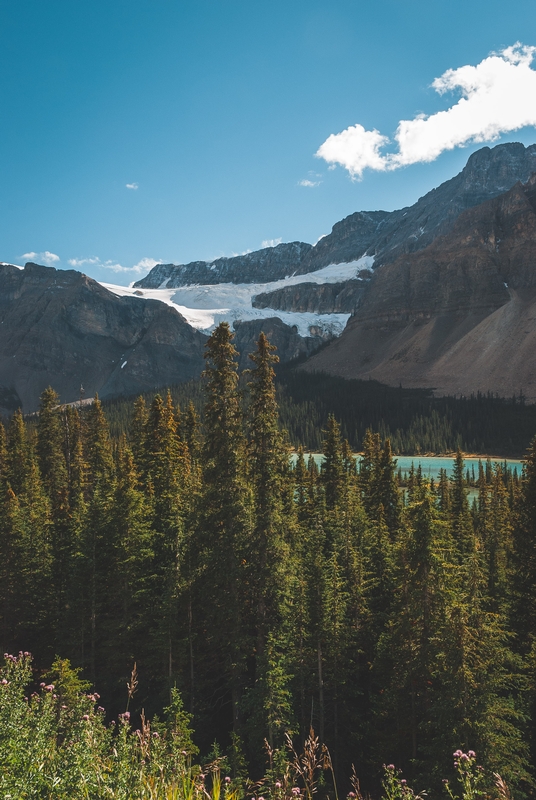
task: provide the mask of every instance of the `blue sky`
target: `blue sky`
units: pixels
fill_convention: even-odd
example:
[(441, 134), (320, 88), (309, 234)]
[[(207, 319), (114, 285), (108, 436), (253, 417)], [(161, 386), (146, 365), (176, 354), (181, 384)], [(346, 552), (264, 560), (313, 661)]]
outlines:
[[(24, 264), (24, 254), (36, 253), (36, 260), (67, 268), (70, 261), (97, 280), (129, 284), (151, 260), (180, 263), (257, 249), (266, 241), (315, 241), (340, 219), (357, 210), (401, 208), (459, 171), (479, 143), (447, 150), (428, 163), (407, 163), (350, 174), (346, 153), (325, 159), (314, 156), (328, 138), (360, 124), (365, 132), (377, 130), (392, 141), (383, 150), (394, 152), (398, 122), (448, 109), (460, 99), (455, 89), (440, 95), (430, 84), (450, 69), (479, 64), (490, 55), (517, 43), (536, 46), (536, 4), (531, 0), (368, 1), (249, 0), (0, 0), (0, 260)], [(535, 119), (530, 124), (500, 136), (496, 141), (536, 142)]]

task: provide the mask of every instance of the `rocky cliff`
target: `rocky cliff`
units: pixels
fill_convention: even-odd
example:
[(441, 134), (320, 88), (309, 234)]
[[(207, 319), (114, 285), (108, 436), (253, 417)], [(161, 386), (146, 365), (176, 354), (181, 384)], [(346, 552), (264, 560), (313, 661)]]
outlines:
[(335, 283), (317, 284), (308, 282), (285, 287), (269, 292), (260, 293), (253, 298), (252, 305), (256, 308), (268, 308), (287, 312), (302, 313), (307, 312), (320, 314), (341, 313), (353, 313), (358, 306), (365, 291), (366, 280), (361, 279)]
[(36, 410), (41, 392), (51, 384), (64, 402), (77, 401), (82, 384), (87, 398), (98, 392), (102, 397), (120, 394), (131, 394), (161, 386), (184, 381), (200, 374), (203, 367), (203, 352), (206, 336), (192, 328), (176, 310), (158, 301), (116, 296), (93, 280), (75, 270), (63, 271), (28, 263), (23, 270), (9, 265), (0, 265), (0, 406), (9, 412), (21, 404), (25, 412)]
[(403, 255), (376, 270), (360, 306), (341, 337), (307, 362), (307, 367), (346, 377), (372, 378), (394, 385), (434, 387), (438, 393), (466, 394), (480, 390), (509, 395), (522, 390), (529, 399), (536, 399), (536, 179), (532, 178), (526, 185), (517, 184), (507, 192), (461, 214), (450, 231), (419, 252)]
[(175, 288), (192, 284), (251, 283), (279, 280), (293, 274), (311, 249), (312, 245), (301, 242), (292, 242), (229, 258), (220, 258), (212, 262), (197, 261), (185, 265), (161, 264), (155, 266), (147, 276), (134, 284), (136, 287), (157, 289), (163, 285), (167, 288)]

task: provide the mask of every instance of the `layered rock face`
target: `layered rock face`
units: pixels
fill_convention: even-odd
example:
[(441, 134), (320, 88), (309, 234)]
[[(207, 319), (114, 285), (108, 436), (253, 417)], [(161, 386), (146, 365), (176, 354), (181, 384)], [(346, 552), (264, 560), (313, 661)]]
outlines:
[(147, 276), (134, 284), (136, 287), (157, 289), (163, 285), (167, 288), (177, 288), (183, 286), (199, 284), (211, 285), (221, 283), (252, 283), (279, 280), (293, 274), (313, 246), (302, 242), (292, 242), (229, 258), (220, 258), (212, 262), (197, 261), (185, 265), (161, 264), (155, 266)]
[(506, 396), (521, 391), (532, 400), (536, 398), (536, 176), (523, 186), (519, 183), (503, 195), (462, 213), (454, 224), (450, 233), (437, 239), (427, 248), (417, 253), (404, 255), (376, 270), (360, 306), (339, 340), (308, 361), (307, 367), (346, 377), (372, 378), (394, 385), (434, 387), (438, 394), (467, 394), (478, 391), (492, 391)]
[(176, 310), (158, 301), (116, 296), (93, 280), (76, 271), (64, 271), (28, 263), (23, 270), (9, 265), (0, 265), (0, 406), (9, 413), (20, 404), (29, 413), (37, 408), (41, 392), (50, 384), (58, 392), (63, 403), (79, 399), (81, 384), (88, 398), (97, 392), (103, 397), (121, 394), (133, 394), (160, 386), (178, 383), (199, 375), (203, 367), (203, 353), (206, 336), (192, 328)]
[(352, 280), (344, 282), (327, 284), (305, 283), (285, 287), (269, 292), (260, 293), (253, 298), (252, 305), (256, 308), (270, 308), (281, 311), (302, 313), (307, 312), (320, 314), (339, 313), (353, 313), (358, 306), (365, 290), (366, 282), (362, 280)]

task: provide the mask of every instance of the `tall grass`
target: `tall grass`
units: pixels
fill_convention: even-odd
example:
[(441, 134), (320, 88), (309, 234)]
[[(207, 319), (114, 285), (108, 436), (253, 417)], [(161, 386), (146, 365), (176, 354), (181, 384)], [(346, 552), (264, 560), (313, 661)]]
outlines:
[[(10, 800), (162, 800), (313, 800), (313, 796), (329, 796), (338, 800), (337, 788), (329, 752), (312, 730), (301, 753), (297, 752), (289, 736), (285, 750), (273, 750), (267, 744), (268, 766), (266, 776), (256, 783), (221, 773), (226, 760), (217, 757), (205, 766), (197, 763), (197, 750), (191, 739), (190, 718), (183, 708), (179, 694), (174, 692), (164, 720), (148, 721), (142, 712), (139, 728), (133, 729), (128, 709), (115, 721), (106, 724), (104, 709), (98, 705), (99, 698), (66, 662), (58, 659), (53, 666), (50, 682), (35, 683), (30, 654), (21, 652), (17, 656), (5, 654), (0, 674), (0, 799)], [(445, 788), (450, 800), (476, 800), (483, 795), (484, 777), (473, 752), (454, 754), (460, 790), (460, 798), (446, 781)], [(420, 800), (392, 764), (384, 767), (383, 800)], [(499, 775), (495, 775), (497, 800), (512, 800), (508, 788)], [(347, 800), (362, 800), (358, 779), (354, 771)], [(135, 689), (135, 669), (127, 690), (130, 699)], [(330, 780), (322, 780), (325, 772)]]

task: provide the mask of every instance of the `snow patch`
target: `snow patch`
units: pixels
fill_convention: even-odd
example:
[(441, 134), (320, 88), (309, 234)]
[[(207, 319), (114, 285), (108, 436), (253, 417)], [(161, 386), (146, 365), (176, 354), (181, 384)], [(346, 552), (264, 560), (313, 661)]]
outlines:
[(121, 365), (121, 369), (122, 369), (127, 365), (127, 361), (124, 361)]
[[(208, 285), (191, 285), (173, 289), (167, 288), (167, 280), (157, 289), (144, 289), (143, 299), (157, 299), (175, 308), (191, 326), (208, 334), (222, 321), (232, 322), (277, 317), (290, 326), (296, 325), (300, 336), (310, 336), (312, 328), (315, 334), (338, 336), (344, 329), (351, 314), (323, 314), (286, 312), (268, 308), (258, 309), (252, 307), (252, 300), (255, 295), (303, 283), (330, 284), (356, 279), (360, 270), (367, 269), (371, 271), (375, 257), (365, 255), (355, 261), (329, 265), (317, 271), (299, 275), (295, 274), (285, 279), (270, 282), (241, 284), (227, 283)], [(136, 296), (134, 288), (102, 283), (104, 287), (119, 296)]]

